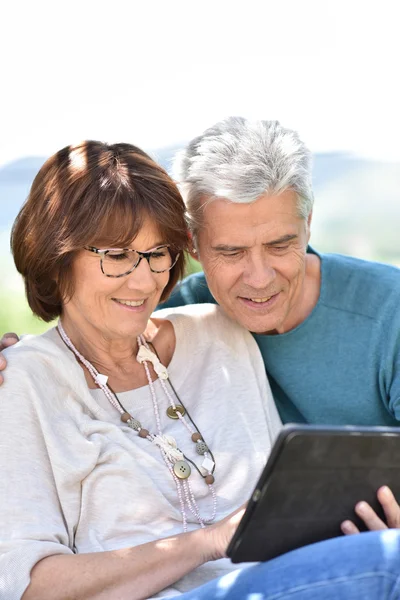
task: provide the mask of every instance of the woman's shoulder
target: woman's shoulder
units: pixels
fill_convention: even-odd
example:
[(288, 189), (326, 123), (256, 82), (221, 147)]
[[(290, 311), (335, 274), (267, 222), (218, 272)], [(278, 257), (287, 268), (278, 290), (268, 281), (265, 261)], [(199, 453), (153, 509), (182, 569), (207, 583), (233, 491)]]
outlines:
[(43, 334), (39, 335), (24, 335), (18, 343), (4, 350), (3, 353), (7, 361), (7, 366), (4, 372), (4, 384), (1, 386), (0, 391), (4, 391), (16, 385), (20, 386), (24, 381), (26, 386), (34, 379), (43, 379), (44, 374), (52, 373), (53, 378), (62, 378), (62, 373), (69, 369), (69, 365), (73, 368), (73, 362), (65, 349), (54, 327)]
[(58, 335), (55, 327), (39, 335), (23, 335), (16, 344), (3, 350), (3, 352), (9, 366), (17, 364), (22, 361), (31, 360), (33, 354), (38, 360), (41, 356), (52, 355), (59, 355), (62, 353), (62, 349), (58, 343)]
[(195, 328), (206, 331), (210, 328), (215, 330), (220, 328), (227, 332), (247, 332), (239, 324), (229, 318), (224, 312), (219, 305), (208, 303), (202, 303), (158, 310), (154, 315), (157, 319), (166, 319), (172, 322), (175, 328), (181, 326), (192, 329)]
[(234, 321), (222, 310), (219, 305), (211, 304), (202, 304), (186, 305), (181, 307), (169, 308), (163, 309), (155, 313), (155, 317), (171, 321), (178, 336), (181, 337), (178, 333), (185, 334), (193, 340), (210, 340), (224, 342), (229, 345), (243, 344), (250, 345), (255, 343), (253, 337), (250, 332)]
[(208, 303), (202, 303), (162, 309), (153, 314), (155, 318), (166, 319), (174, 321), (192, 321), (203, 325), (207, 323), (222, 323), (227, 327), (238, 329), (242, 327), (230, 319), (224, 312), (219, 305)]

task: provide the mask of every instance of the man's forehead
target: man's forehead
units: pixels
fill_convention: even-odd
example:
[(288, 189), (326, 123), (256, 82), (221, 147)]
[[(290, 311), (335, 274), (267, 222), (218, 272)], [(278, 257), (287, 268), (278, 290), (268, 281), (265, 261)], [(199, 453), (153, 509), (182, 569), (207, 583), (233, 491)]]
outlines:
[(291, 190), (277, 196), (265, 195), (250, 203), (235, 203), (223, 198), (205, 200), (203, 204), (203, 228), (207, 228), (207, 233), (213, 237), (231, 238), (238, 235), (241, 237), (247, 233), (256, 233), (261, 230), (266, 235), (270, 230), (272, 234), (288, 229), (287, 233), (294, 232), (299, 226), (303, 220), (298, 216), (296, 195)]

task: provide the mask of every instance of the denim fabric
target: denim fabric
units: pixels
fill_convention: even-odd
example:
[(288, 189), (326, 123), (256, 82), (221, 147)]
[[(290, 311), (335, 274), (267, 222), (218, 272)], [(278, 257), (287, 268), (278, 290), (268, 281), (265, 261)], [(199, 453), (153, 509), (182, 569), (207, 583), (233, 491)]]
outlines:
[(175, 598), (182, 600), (281, 600), (285, 599), (298, 600), (395, 600), (400, 599), (400, 530), (388, 530), (380, 532), (370, 532), (348, 537), (341, 537), (308, 546), (286, 554), (271, 561), (235, 571)]

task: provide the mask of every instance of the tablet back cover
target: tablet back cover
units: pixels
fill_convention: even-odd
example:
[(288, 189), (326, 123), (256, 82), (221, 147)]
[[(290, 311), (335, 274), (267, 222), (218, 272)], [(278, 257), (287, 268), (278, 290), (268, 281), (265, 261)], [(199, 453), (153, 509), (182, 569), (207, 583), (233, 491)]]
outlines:
[(368, 501), (383, 519), (383, 512), (376, 498), (376, 492), (381, 485), (389, 485), (397, 498), (400, 498), (400, 430), (393, 428), (316, 428), (312, 426), (286, 427), (279, 438), (237, 531), (228, 549), (228, 554), (233, 562), (254, 561), (264, 561), (305, 545), (341, 535), (340, 524), (345, 519), (352, 519), (362, 531), (366, 528), (354, 513), (354, 505), (361, 500)]

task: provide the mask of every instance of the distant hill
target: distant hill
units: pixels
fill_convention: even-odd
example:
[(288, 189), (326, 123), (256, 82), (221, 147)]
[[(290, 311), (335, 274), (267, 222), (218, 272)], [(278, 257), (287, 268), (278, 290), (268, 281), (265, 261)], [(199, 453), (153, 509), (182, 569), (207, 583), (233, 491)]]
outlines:
[[(397, 261), (400, 256), (400, 237), (398, 232), (400, 225), (400, 164), (388, 163), (362, 159), (343, 153), (323, 153), (314, 155), (313, 179), (316, 200), (313, 224), (312, 241), (318, 248), (364, 256)], [(45, 160), (43, 157), (26, 157), (0, 167), (0, 231), (8, 230), (27, 195), (34, 176)], [(170, 171), (172, 157), (181, 146), (177, 145), (155, 150), (148, 152), (165, 168)]]

